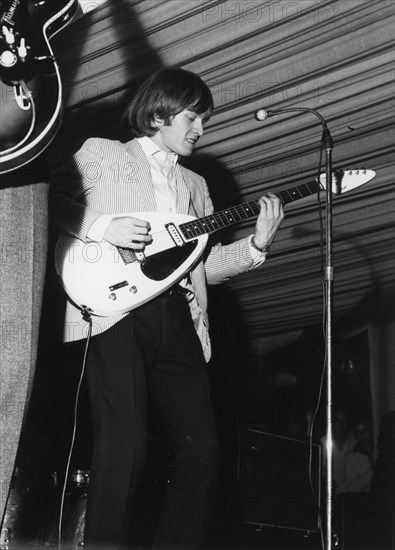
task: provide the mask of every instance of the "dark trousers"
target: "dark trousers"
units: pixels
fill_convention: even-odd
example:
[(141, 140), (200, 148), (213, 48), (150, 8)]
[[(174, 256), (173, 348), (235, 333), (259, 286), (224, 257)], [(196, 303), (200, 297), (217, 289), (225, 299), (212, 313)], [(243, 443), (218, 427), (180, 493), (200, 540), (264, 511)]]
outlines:
[(144, 463), (147, 443), (147, 399), (154, 406), (171, 445), (175, 458), (154, 546), (168, 550), (178, 548), (183, 550), (202, 547), (208, 524), (214, 495), (218, 453), (216, 428), (214, 423), (206, 367), (200, 343), (195, 331), (185, 297), (176, 291), (170, 291), (133, 311), (112, 328), (92, 339), (87, 368), (89, 390), (93, 416), (94, 444), (86, 518), (85, 539), (88, 550), (104, 550), (124, 548), (133, 521), (138, 489)]

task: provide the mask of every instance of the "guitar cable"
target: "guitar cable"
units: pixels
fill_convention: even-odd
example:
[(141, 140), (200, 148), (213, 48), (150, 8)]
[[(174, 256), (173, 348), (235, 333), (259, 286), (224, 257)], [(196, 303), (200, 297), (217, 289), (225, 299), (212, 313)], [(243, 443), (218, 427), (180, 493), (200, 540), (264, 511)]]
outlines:
[(86, 363), (92, 331), (92, 318), (88, 308), (84, 307), (82, 314), (83, 319), (88, 322), (88, 332), (87, 339), (84, 351), (82, 366), (76, 393), (74, 407), (74, 414), (73, 427), (71, 441), (65, 472), (60, 504), (58, 528), (58, 549), (62, 550), (62, 529), (64, 505), (66, 492), (67, 482), (69, 475), (71, 460), (74, 448), (77, 426), (78, 410), (80, 393), (83, 379), (86, 368)]
[(0, 151), (0, 157), (11, 153), (15, 150), (21, 147), (30, 137), (34, 129), (36, 122), (36, 111), (35, 104), (32, 93), (28, 87), (25, 81), (21, 80), (13, 84), (15, 97), (17, 94), (17, 86), (20, 86), (26, 99), (27, 99), (30, 105), (31, 109), (31, 121), (30, 126), (24, 138), (17, 144), (4, 151)]

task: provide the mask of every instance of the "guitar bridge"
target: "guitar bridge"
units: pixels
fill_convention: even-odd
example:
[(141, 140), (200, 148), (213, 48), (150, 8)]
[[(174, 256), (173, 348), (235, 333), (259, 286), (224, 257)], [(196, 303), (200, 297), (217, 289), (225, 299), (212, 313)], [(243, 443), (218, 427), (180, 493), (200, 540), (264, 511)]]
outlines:
[(173, 222), (169, 222), (171, 223), (165, 224), (165, 226), (175, 245), (179, 247), (184, 246), (185, 242), (177, 228)]
[(133, 251), (135, 250), (129, 248), (117, 247), (118, 252), (121, 258), (126, 265), (129, 264), (136, 262), (142, 263), (145, 259), (145, 255), (144, 252), (138, 251)]

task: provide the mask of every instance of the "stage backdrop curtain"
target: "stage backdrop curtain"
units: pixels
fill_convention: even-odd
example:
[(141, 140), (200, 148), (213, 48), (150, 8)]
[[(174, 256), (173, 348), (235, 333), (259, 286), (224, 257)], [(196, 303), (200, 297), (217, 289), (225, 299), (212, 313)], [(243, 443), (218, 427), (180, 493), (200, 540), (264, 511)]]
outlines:
[[(52, 41), (61, 68), (65, 95), (65, 116), (63, 126), (50, 150), (49, 158), (54, 167), (78, 147), (87, 136), (120, 137), (119, 117), (137, 83), (156, 68), (175, 65), (199, 73), (213, 91), (216, 109), (191, 165), (206, 177), (218, 208), (255, 199), (269, 190), (276, 192), (315, 179), (322, 129), (318, 119), (310, 113), (289, 113), (260, 122), (253, 119), (254, 110), (299, 107), (318, 109), (327, 122), (334, 141), (333, 160), (335, 168), (376, 170), (375, 180), (352, 192), (333, 199), (334, 296), (334, 330), (347, 331), (353, 323), (370, 327), (371, 364), (376, 416), (395, 407), (393, 364), (394, 321), (393, 290), (395, 284), (394, 239), (394, 5), (392, 0), (279, 0), (275, 2), (258, 0), (117, 0), (99, 5), (70, 26), (66, 39), (63, 33)], [(286, 335), (322, 322), (323, 298), (320, 241), (321, 232), (316, 197), (288, 205), (286, 219), (264, 267), (227, 283), (227, 292), (236, 299), (250, 339), (257, 352), (263, 352), (267, 342), (290, 340)], [(221, 235), (224, 239), (241, 237), (253, 231), (253, 221), (248, 221)]]

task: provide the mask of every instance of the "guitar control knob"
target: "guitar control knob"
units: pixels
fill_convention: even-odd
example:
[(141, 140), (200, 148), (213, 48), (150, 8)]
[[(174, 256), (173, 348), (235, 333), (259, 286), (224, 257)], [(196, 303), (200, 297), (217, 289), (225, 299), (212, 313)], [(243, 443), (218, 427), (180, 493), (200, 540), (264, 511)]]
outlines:
[(113, 301), (114, 301), (118, 298), (117, 297), (115, 293), (110, 293), (109, 297), (108, 298)]
[(18, 60), (16, 55), (12, 52), (8, 50), (4, 50), (6, 51), (3, 51), (0, 57), (0, 64), (4, 67), (11, 67), (15, 65), (17, 61)]
[(131, 293), (135, 294), (137, 293), (137, 288), (136, 286), (132, 286), (129, 288), (129, 292), (133, 292)]

